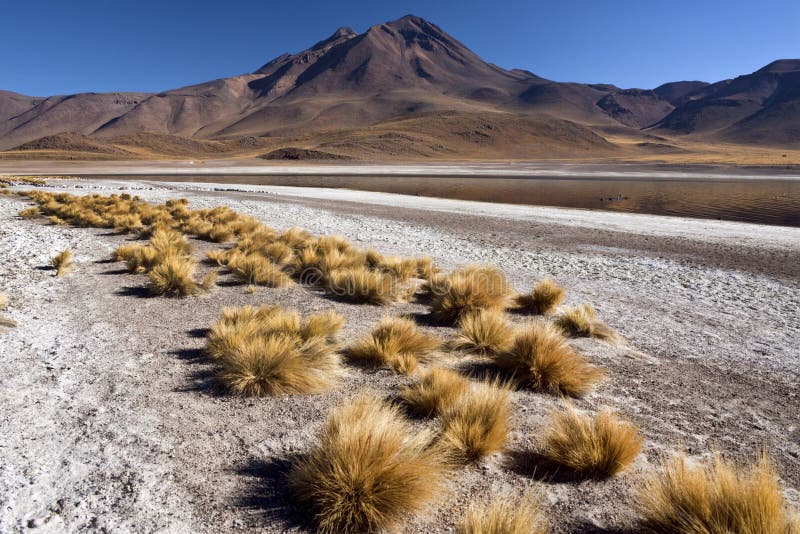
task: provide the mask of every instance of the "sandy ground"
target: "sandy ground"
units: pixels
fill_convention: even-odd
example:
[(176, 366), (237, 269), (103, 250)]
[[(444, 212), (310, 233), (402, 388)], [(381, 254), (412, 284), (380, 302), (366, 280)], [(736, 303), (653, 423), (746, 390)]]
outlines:
[[(576, 406), (593, 410), (608, 405), (639, 424), (646, 439), (644, 453), (623, 476), (607, 482), (578, 481), (529, 463), (558, 399), (525, 391), (514, 393), (515, 428), (508, 452), (457, 472), (446, 498), (403, 526), (407, 532), (448, 532), (469, 501), (506, 489), (534, 488), (544, 493), (547, 511), (556, 532), (616, 532), (634, 527), (634, 487), (654, 470), (660, 452), (681, 449), (702, 457), (714, 446), (738, 458), (750, 458), (763, 445), (776, 459), (790, 502), (800, 505), (800, 305), (800, 229), (637, 215), (515, 206), (324, 189), (79, 180), (52, 182), (72, 193), (131, 191), (155, 202), (183, 195), (196, 207), (226, 204), (281, 229), (298, 224), (316, 233), (337, 233), (390, 254), (429, 254), (445, 268), (472, 261), (490, 261), (501, 266), (521, 290), (543, 276), (553, 276), (568, 288), (570, 305), (589, 300), (629, 342), (617, 347), (591, 340), (575, 340), (576, 347), (609, 372), (608, 380)], [(202, 357), (202, 329), (210, 325), (223, 305), (278, 303), (307, 312), (336, 308), (349, 319), (341, 337), (346, 341), (370, 330), (383, 312), (426, 314), (419, 304), (400, 304), (388, 310), (331, 301), (309, 288), (263, 289), (252, 295), (222, 276), (219, 289), (192, 299), (146, 298), (143, 276), (121, 274), (119, 265), (105, 262), (112, 250), (127, 239), (104, 230), (55, 227), (14, 216), (27, 203), (0, 196), (0, 287), (13, 298), (9, 314), (20, 326), (0, 336), (0, 532), (36, 529), (45, 532), (92, 530), (139, 531), (303, 531), (302, 516), (285, 498), (282, 476), (291, 457), (306, 450), (330, 408), (364, 389), (388, 396), (408, 380), (383, 370), (350, 369), (339, 390), (323, 395), (248, 400), (222, 395), (209, 386), (209, 367)], [(44, 267), (58, 250), (72, 247), (78, 264), (71, 275), (57, 279)], [(443, 363), (456, 367), (470, 364), (469, 358), (455, 353)], [(451, 329), (425, 326), (445, 338)]]

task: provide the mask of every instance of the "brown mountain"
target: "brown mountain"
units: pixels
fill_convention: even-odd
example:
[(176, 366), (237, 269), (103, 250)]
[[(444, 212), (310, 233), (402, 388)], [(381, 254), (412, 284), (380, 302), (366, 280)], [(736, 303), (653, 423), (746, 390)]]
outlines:
[(701, 137), (753, 144), (800, 146), (800, 60), (778, 60), (753, 73), (706, 86), (688, 95), (686, 100), (656, 125), (656, 130), (667, 133), (690, 134)]
[[(742, 133), (732, 126), (747, 119), (757, 142), (769, 142), (772, 135), (768, 125), (777, 120), (792, 124), (784, 115), (797, 116), (791, 64), (771, 65), (770, 72), (753, 74), (770, 81), (739, 83), (740, 79), (709, 85), (698, 82), (675, 82), (653, 90), (621, 89), (612, 85), (553, 82), (521, 69), (506, 70), (486, 62), (436, 25), (413, 15), (372, 27), (360, 34), (346, 27), (302, 52), (278, 56), (252, 73), (154, 94), (131, 93), (85, 94), (37, 98), (0, 91), (0, 149), (16, 147), (72, 151), (77, 145), (97, 154), (113, 155), (117, 148), (127, 153), (172, 156), (184, 154), (242, 154), (249, 150), (293, 148), (287, 153), (300, 154), (316, 149), (336, 155), (380, 155), (379, 147), (388, 146), (402, 156), (465, 155), (476, 151), (486, 157), (522, 157), (544, 153), (584, 153), (588, 146), (599, 154), (614, 154), (619, 148), (603, 139), (604, 132), (645, 141), (650, 138), (639, 130), (656, 124), (659, 134), (679, 135), (712, 132), (733, 141)], [(97, 146), (82, 137), (56, 136), (64, 131), (90, 137)], [(781, 135), (790, 136), (793, 130), (788, 125)], [(43, 143), (29, 143), (45, 136)], [(509, 128), (520, 128), (518, 136)]]
[(710, 84), (706, 82), (698, 81), (680, 81), (678, 82), (671, 82), (663, 84), (653, 90), (658, 96), (667, 101), (674, 106), (677, 106), (684, 103), (692, 97)]
[(597, 101), (597, 105), (618, 122), (636, 128), (641, 128), (653, 125), (675, 108), (671, 103), (652, 90), (628, 89), (630, 90), (620, 90), (607, 95)]

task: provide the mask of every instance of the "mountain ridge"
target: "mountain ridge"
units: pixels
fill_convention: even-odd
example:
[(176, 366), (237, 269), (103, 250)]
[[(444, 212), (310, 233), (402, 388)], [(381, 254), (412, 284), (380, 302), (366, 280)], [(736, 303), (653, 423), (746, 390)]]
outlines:
[(602, 137), (606, 131), (644, 139), (650, 134), (754, 144), (791, 145), (800, 138), (800, 60), (777, 60), (750, 74), (712, 84), (694, 81), (671, 82), (652, 89), (622, 89), (610, 84), (586, 84), (551, 81), (523, 69), (504, 69), (487, 62), (435, 24), (412, 14), (396, 20), (374, 25), (361, 34), (345, 26), (301, 52), (280, 54), (252, 72), (156, 93), (86, 93), (36, 98), (0, 90), (0, 149), (8, 149), (48, 137), (51, 144), (56, 134), (72, 133), (100, 140), (147, 134), (209, 140), (316, 136), (336, 131), (366, 128), (400, 118), (429, 113), (483, 114), (503, 122), (506, 112), (519, 117), (545, 117), (573, 123)]

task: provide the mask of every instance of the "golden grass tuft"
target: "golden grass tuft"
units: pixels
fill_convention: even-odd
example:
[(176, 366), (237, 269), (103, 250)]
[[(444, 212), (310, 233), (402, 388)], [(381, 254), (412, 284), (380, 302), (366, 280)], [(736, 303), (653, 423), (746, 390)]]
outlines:
[(403, 281), (407, 281), (411, 278), (416, 276), (418, 272), (418, 262), (416, 258), (386, 257), (382, 257), (380, 262), (377, 266), (379, 270), (389, 273), (399, 280)]
[(565, 310), (557, 317), (556, 324), (564, 330), (569, 335), (575, 337), (594, 337), (600, 339), (611, 341), (615, 340), (617, 336), (616, 332), (610, 327), (597, 318), (596, 310), (590, 304), (586, 303), (579, 306), (569, 308)]
[(766, 454), (762, 453), (754, 463), (743, 467), (723, 458), (719, 453), (715, 453), (713, 460), (706, 465), (688, 466), (685, 457), (679, 456), (671, 460), (662, 460), (662, 475), (646, 482), (640, 492), (638, 506), (642, 516), (640, 531), (652, 534), (666, 532), (709, 534), (746, 533), (761, 534), (795, 534), (800, 532), (800, 521), (789, 510), (774, 466)]
[(470, 387), (469, 381), (456, 371), (435, 367), (426, 372), (414, 385), (405, 386), (399, 393), (399, 398), (415, 414), (426, 417), (434, 416), (450, 409), (456, 402)]
[(285, 231), (278, 236), (279, 240), (294, 249), (298, 249), (310, 242), (314, 238), (311, 234), (305, 230), (295, 227), (293, 227)]
[(452, 348), (460, 349), (484, 355), (489, 354), (497, 354), (510, 348), (514, 334), (514, 330), (504, 311), (479, 309), (462, 316), (458, 324), (461, 331), (451, 344)]
[(71, 249), (65, 249), (51, 259), (51, 265), (56, 271), (56, 276), (62, 276), (68, 272), (73, 265), (73, 254)]
[(611, 477), (627, 468), (640, 452), (643, 440), (636, 427), (622, 420), (606, 409), (594, 416), (578, 413), (572, 406), (553, 414), (553, 425), (544, 442), (543, 455), (550, 460), (568, 468), (579, 476), (599, 479)]
[(421, 279), (428, 280), (432, 279), (437, 274), (440, 272), (440, 268), (435, 265), (430, 257), (427, 256), (424, 256), (416, 258), (417, 268), (416, 276)]
[(135, 244), (125, 244), (117, 247), (112, 254), (112, 260), (117, 261), (127, 261), (138, 253), (138, 250), (143, 246)]
[(382, 531), (396, 526), (403, 517), (419, 511), (443, 493), (447, 474), (445, 463), (438, 449), (431, 446), (432, 435), (412, 427), (396, 408), (382, 403), (380, 399), (362, 396), (331, 412), (327, 421), (310, 453), (294, 462), (288, 477), (289, 488), (299, 506), (313, 513), (318, 530), (323, 533), (353, 533)]
[(444, 447), (458, 460), (464, 462), (473, 462), (503, 449), (507, 442), (511, 424), (510, 391), (505, 384), (495, 381), (490, 383), (471, 384), (470, 388), (463, 394), (446, 410), (442, 413), (443, 429), (441, 440)]
[(209, 262), (218, 266), (225, 266), (229, 258), (229, 251), (225, 250), (218, 249), (214, 249), (206, 252), (206, 258)]
[(378, 305), (384, 305), (389, 304), (397, 300), (401, 288), (397, 280), (391, 274), (368, 270), (365, 266), (336, 269), (329, 274), (327, 282), (327, 292), (344, 300), (360, 303), (368, 303)]
[(24, 209), (19, 212), (18, 216), (23, 219), (34, 219), (40, 216), (41, 214), (40, 208), (36, 206), (32, 206)]
[(3, 310), (7, 308), (10, 302), (10, 300), (6, 292), (0, 292), (0, 310)]
[(135, 245), (122, 245), (115, 250), (114, 257), (124, 258), (128, 271), (132, 273), (143, 273), (147, 272), (164, 259), (155, 248), (149, 246)]
[(234, 256), (229, 259), (227, 266), (234, 274), (236, 278), (243, 282), (251, 285), (255, 284), (270, 287), (281, 287), (293, 284), (293, 280), (277, 265), (268, 259), (258, 254), (251, 254), (246, 256)]
[(257, 308), (250, 306), (245, 306), (240, 308), (224, 307), (221, 312), (220, 317), (211, 327), (208, 336), (206, 351), (211, 358), (220, 359), (233, 352), (238, 345), (244, 343), (247, 339), (273, 332), (275, 323), (273, 319), (281, 310), (276, 306), (262, 306)]
[(530, 293), (518, 295), (516, 299), (517, 308), (522, 311), (533, 314), (546, 314), (550, 313), (554, 310), (564, 301), (565, 295), (565, 289), (552, 280), (547, 279), (538, 282)]
[(340, 373), (339, 357), (323, 339), (316, 338), (300, 343), (290, 336), (270, 336), (268, 337), (253, 337), (240, 342), (221, 360), (222, 368), (217, 377), (231, 393), (247, 396), (270, 396), (303, 393), (320, 393), (331, 389), (335, 384)]
[(487, 265), (472, 265), (457, 270), (445, 276), (434, 277), (427, 285), (428, 290), (431, 294), (431, 306), (435, 317), (441, 321), (451, 323), (458, 320), (465, 315), (479, 309), (502, 310), (508, 306), (512, 289), (505, 276), (498, 268)]
[(276, 264), (283, 267), (289, 264), (294, 259), (294, 253), (293, 249), (284, 243), (276, 241), (264, 247), (263, 253), (272, 261)]
[(202, 290), (208, 291), (215, 287), (218, 277), (218, 273), (212, 270), (207, 273), (203, 278), (199, 286)]
[(156, 228), (151, 235), (149, 245), (159, 252), (160, 256), (179, 255), (185, 255), (191, 253), (191, 246), (185, 236), (173, 230), (169, 229)]
[(529, 493), (517, 498), (509, 494), (501, 494), (485, 504), (471, 504), (468, 509), (463, 519), (456, 527), (456, 534), (546, 534), (548, 530), (546, 518), (541, 509), (541, 498)]
[(589, 392), (604, 375), (602, 371), (588, 362), (585, 358), (578, 354), (570, 347), (559, 328), (540, 321), (532, 321), (517, 331), (512, 344), (508, 350), (495, 356), (495, 363), (501, 368), (511, 373), (517, 381), (524, 385), (543, 392), (573, 396), (581, 396)]
[(53, 225), (63, 225), (67, 223), (62, 219), (56, 216), (50, 216), (49, 218), (48, 216), (48, 221)]
[(391, 367), (398, 373), (407, 374), (415, 370), (419, 362), (426, 362), (432, 359), (441, 346), (441, 341), (437, 338), (422, 332), (412, 320), (404, 317), (383, 317), (377, 326), (370, 335), (358, 340), (348, 348), (347, 353), (351, 360), (373, 365), (385, 365)]
[(335, 338), (338, 333), (345, 324), (345, 317), (334, 311), (327, 311), (309, 316), (302, 328), (302, 336), (307, 339), (316, 338), (321, 338), (326, 340), (330, 343), (335, 342)]
[(192, 258), (180, 256), (169, 256), (155, 266), (148, 274), (149, 280), (149, 288), (151, 292), (157, 295), (178, 296), (188, 296), (196, 293), (198, 288), (194, 278), (196, 263)]
[(246, 306), (241, 308), (223, 308), (219, 320), (210, 328), (206, 350), (209, 356), (221, 364), (219, 375), (221, 382), (231, 391), (238, 394), (254, 396), (275, 395), (294, 393), (318, 393), (332, 388), (341, 373), (340, 359), (335, 350), (335, 336), (345, 320), (335, 312), (325, 312), (311, 316), (302, 322), (298, 313), (275, 306), (250, 307)]

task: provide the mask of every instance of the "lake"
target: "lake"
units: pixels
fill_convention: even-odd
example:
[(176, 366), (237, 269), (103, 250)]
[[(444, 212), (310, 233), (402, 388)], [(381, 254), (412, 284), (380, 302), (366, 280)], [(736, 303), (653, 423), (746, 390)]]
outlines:
[(92, 176), (98, 178), (176, 181), (340, 188), (492, 202), (577, 208), (737, 221), (800, 227), (800, 180), (776, 178), (666, 178), (540, 177), (407, 176), (351, 175), (195, 175), (179, 174), (149, 175), (116, 175)]

